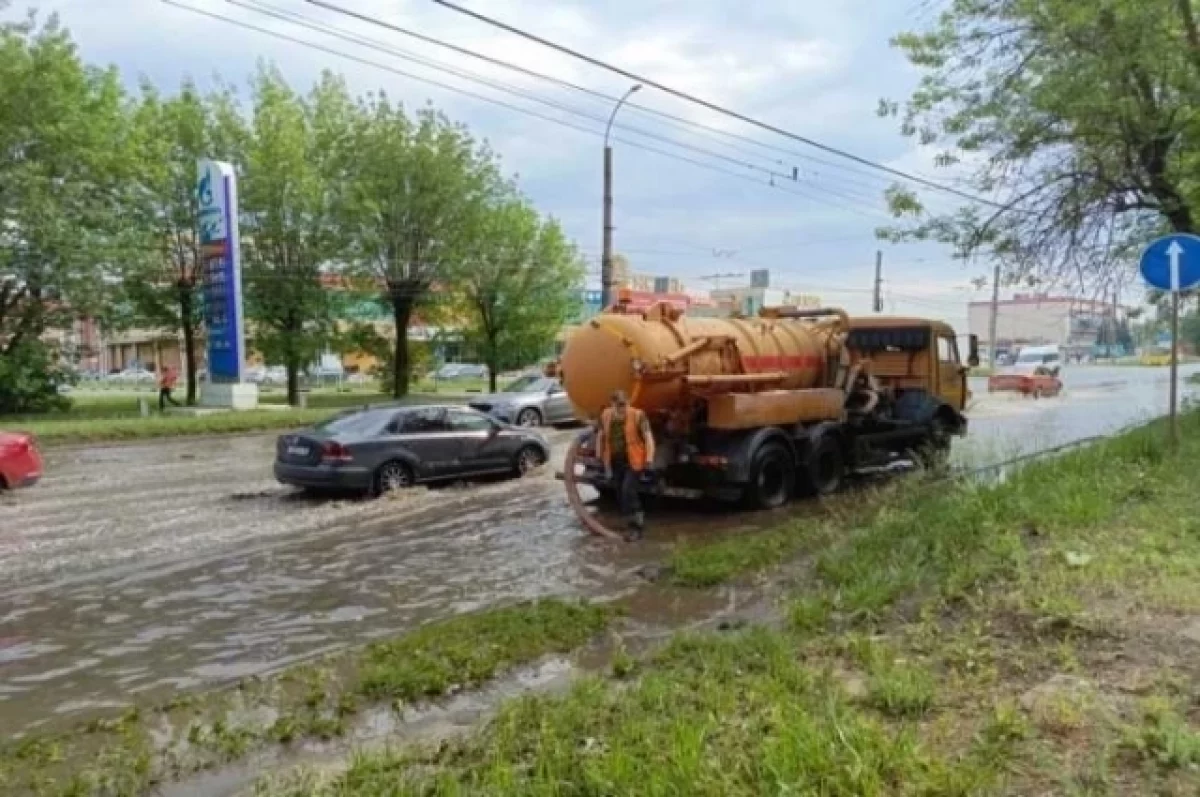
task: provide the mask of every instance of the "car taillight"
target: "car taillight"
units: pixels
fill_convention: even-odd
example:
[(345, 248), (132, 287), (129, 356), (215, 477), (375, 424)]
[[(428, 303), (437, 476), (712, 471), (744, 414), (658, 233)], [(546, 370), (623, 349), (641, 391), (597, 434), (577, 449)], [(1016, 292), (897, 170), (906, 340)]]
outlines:
[(322, 453), (321, 457), (323, 461), (342, 462), (351, 462), (352, 456), (348, 448), (341, 444), (335, 441), (325, 441), (322, 446)]

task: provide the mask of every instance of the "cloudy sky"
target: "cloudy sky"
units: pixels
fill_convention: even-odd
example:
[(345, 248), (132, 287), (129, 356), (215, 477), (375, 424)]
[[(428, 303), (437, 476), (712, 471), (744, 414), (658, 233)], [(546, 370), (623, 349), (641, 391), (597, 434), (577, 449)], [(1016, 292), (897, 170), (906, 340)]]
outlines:
[[(955, 263), (941, 247), (879, 244), (873, 230), (888, 221), (881, 195), (891, 178), (795, 141), (761, 131), (646, 86), (620, 113), (615, 131), (615, 248), (628, 256), (637, 271), (679, 277), (698, 290), (713, 285), (700, 277), (770, 268), (773, 285), (810, 292), (856, 313), (869, 310), (876, 249), (883, 248), (887, 311), (942, 317), (965, 329), (966, 308), (970, 280), (990, 271), (989, 263)], [(187, 76), (205, 85), (216, 75), (241, 81), (260, 59), (275, 62), (294, 85), (306, 86), (325, 68), (339, 71), (357, 93), (383, 89), (412, 107), (432, 102), (488, 140), (540, 209), (559, 218), (598, 272), (601, 237), (602, 135), (611, 100), (513, 72), (313, 5), (305, 0), (170, 0), (319, 46), (319, 50), (153, 0), (50, 0), (36, 4), (42, 12), (57, 11), (90, 61), (116, 64), (132, 86), (141, 75), (169, 90)], [(879, 98), (904, 99), (919, 76), (887, 42), (892, 34), (926, 24), (944, 0), (755, 0), (662, 0), (656, 4), (631, 0), (461, 0), (462, 4), (652, 79), (807, 137), (904, 170), (932, 174), (928, 156), (899, 134), (895, 121), (875, 117)], [(610, 96), (621, 95), (632, 82), (422, 0), (323, 0)], [(316, 30), (257, 13), (251, 4), (304, 18), (322, 29)], [(952, 208), (954, 199), (931, 194), (935, 207)], [(338, 39), (331, 27), (355, 40)]]

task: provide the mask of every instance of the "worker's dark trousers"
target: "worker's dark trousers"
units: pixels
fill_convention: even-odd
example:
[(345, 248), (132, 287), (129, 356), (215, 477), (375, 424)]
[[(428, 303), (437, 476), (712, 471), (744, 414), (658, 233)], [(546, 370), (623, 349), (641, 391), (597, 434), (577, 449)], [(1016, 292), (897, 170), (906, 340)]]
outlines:
[(165, 409), (166, 404), (167, 402), (177, 407), (182, 405), (172, 397), (172, 389), (168, 388), (160, 388), (159, 395), (159, 401), (160, 411)]
[(631, 529), (638, 532), (642, 530), (644, 523), (644, 517), (638, 489), (639, 485), (639, 474), (631, 468), (627, 459), (620, 457), (615, 457), (612, 462), (613, 482), (617, 487), (620, 510), (624, 519)]

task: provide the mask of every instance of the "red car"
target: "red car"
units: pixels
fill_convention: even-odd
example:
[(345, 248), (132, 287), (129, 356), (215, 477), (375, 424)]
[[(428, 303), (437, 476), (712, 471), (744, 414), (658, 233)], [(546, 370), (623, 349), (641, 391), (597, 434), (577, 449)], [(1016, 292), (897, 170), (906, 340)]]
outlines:
[(1063, 383), (1059, 377), (1042, 369), (1037, 369), (1026, 373), (1004, 373), (993, 375), (988, 379), (988, 392), (1010, 391), (1037, 398), (1057, 396), (1062, 391)]
[(0, 431), (0, 491), (30, 486), (37, 482), (43, 474), (43, 462), (32, 435)]

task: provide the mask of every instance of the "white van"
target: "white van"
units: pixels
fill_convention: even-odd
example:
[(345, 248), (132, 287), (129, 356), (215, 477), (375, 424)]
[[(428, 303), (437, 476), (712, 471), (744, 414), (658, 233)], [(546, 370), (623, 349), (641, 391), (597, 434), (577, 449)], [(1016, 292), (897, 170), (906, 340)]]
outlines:
[(1021, 348), (1012, 367), (1012, 371), (1034, 373), (1040, 368), (1045, 373), (1058, 376), (1061, 365), (1061, 354), (1059, 346), (1054, 345), (1046, 346), (1028, 346)]

